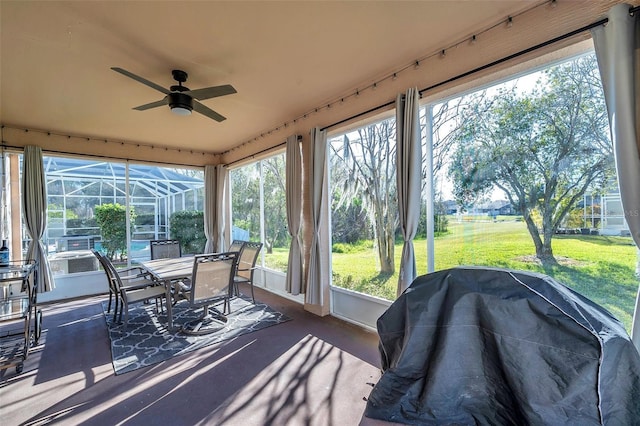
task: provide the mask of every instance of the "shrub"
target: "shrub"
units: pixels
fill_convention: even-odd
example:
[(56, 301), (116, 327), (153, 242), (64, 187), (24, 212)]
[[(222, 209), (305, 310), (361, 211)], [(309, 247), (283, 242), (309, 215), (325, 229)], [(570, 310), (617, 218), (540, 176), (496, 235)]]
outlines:
[(206, 242), (206, 237), (204, 231), (204, 216), (202, 211), (181, 211), (172, 214), (170, 218), (171, 233), (171, 237), (180, 241), (182, 252), (184, 254), (197, 254), (203, 252)]
[(155, 225), (155, 221), (156, 217), (154, 214), (143, 214), (137, 216), (135, 222), (136, 225)]
[[(94, 209), (94, 214), (99, 227), (102, 240), (102, 245), (105, 249), (107, 254), (111, 259), (115, 258), (116, 253), (119, 253), (121, 258), (126, 254), (127, 241), (126, 220), (126, 208), (118, 203), (114, 204), (109, 204), (96, 205)], [(133, 232), (133, 224), (135, 220), (134, 208), (130, 208), (130, 222), (132, 226), (131, 232)]]

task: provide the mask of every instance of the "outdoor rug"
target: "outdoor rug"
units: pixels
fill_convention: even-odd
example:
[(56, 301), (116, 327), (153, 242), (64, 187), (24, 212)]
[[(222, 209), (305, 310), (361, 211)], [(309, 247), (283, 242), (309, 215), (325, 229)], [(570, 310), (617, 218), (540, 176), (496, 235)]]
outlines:
[(180, 331), (181, 325), (197, 318), (201, 315), (201, 309), (191, 310), (187, 303), (179, 303), (173, 307), (174, 331), (169, 333), (166, 326), (166, 310), (158, 314), (155, 309), (155, 302), (148, 305), (140, 303), (130, 307), (128, 325), (113, 323), (113, 312), (106, 313), (107, 303), (103, 301), (102, 305), (109, 333), (114, 370), (116, 375), (154, 364), (185, 353), (219, 342), (227, 340), (290, 320), (291, 319), (264, 304), (253, 304), (242, 296), (231, 299), (231, 314), (227, 315), (227, 323), (220, 330), (210, 334), (200, 336), (186, 335)]

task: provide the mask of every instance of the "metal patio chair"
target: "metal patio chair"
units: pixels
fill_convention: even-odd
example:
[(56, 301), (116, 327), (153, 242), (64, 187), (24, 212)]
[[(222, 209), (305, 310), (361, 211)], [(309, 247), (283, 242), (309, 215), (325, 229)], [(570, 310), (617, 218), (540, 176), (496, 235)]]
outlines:
[(253, 289), (255, 266), (258, 256), (263, 245), (263, 243), (246, 241), (243, 245), (239, 256), (237, 268), (233, 284), (233, 295), (239, 295), (238, 283), (247, 283), (250, 285), (252, 301), (255, 305), (254, 289)]
[(129, 305), (138, 302), (148, 301), (155, 299), (157, 312), (162, 310), (162, 300), (165, 296), (165, 290), (164, 286), (159, 286), (147, 276), (141, 268), (131, 268), (119, 271), (115, 267), (109, 258), (100, 254), (95, 250), (91, 250), (98, 259), (106, 274), (109, 286), (110, 295), (107, 311), (110, 312), (112, 296), (115, 300), (113, 322), (122, 322), (122, 312), (124, 309), (125, 315), (124, 324), (128, 324), (129, 310)]
[(158, 259), (169, 258), (174, 258), (181, 257), (181, 250), (180, 241), (173, 239), (166, 240), (150, 240), (150, 251), (152, 260)]
[[(194, 256), (193, 272), (190, 280), (177, 283), (181, 297), (187, 300), (192, 308), (197, 309), (202, 308), (202, 314), (199, 318), (184, 325), (182, 329), (183, 333), (200, 335), (214, 332), (222, 327), (226, 321), (225, 313), (230, 313), (230, 291), (232, 287), (236, 266), (237, 252), (227, 252), (198, 255)], [(211, 305), (220, 303), (224, 304), (222, 312)]]

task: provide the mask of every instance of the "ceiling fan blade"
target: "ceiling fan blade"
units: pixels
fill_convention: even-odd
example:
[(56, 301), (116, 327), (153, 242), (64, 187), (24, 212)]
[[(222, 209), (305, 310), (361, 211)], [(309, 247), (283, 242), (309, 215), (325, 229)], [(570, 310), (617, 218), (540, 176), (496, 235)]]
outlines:
[(216, 86), (187, 91), (183, 92), (190, 95), (194, 98), (199, 100), (203, 100), (227, 95), (237, 93), (236, 89), (230, 85), (222, 85), (220, 86)]
[(157, 90), (165, 94), (169, 94), (170, 91), (163, 87), (157, 84), (145, 79), (119, 67), (111, 67), (111, 69), (141, 83)]
[(138, 106), (139, 107), (134, 107), (133, 109), (141, 111), (146, 110), (157, 107), (167, 105), (168, 97), (166, 97), (162, 100), (158, 101)]
[(223, 116), (214, 111), (200, 103), (196, 100), (193, 100), (193, 108), (195, 111), (200, 113), (210, 118), (219, 122), (220, 122), (227, 119)]

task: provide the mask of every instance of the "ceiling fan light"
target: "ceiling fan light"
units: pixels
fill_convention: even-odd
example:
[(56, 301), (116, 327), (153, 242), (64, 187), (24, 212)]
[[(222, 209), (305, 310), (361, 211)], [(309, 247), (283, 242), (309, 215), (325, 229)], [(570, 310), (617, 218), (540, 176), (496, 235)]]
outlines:
[(190, 115), (193, 108), (193, 102), (190, 96), (180, 92), (173, 92), (168, 95), (169, 97), (169, 104), (171, 111), (177, 115), (181, 115), (183, 116)]
[(175, 106), (171, 108), (171, 110), (172, 112), (177, 115), (186, 116), (191, 114), (191, 110), (188, 108), (187, 108), (180, 106)]

